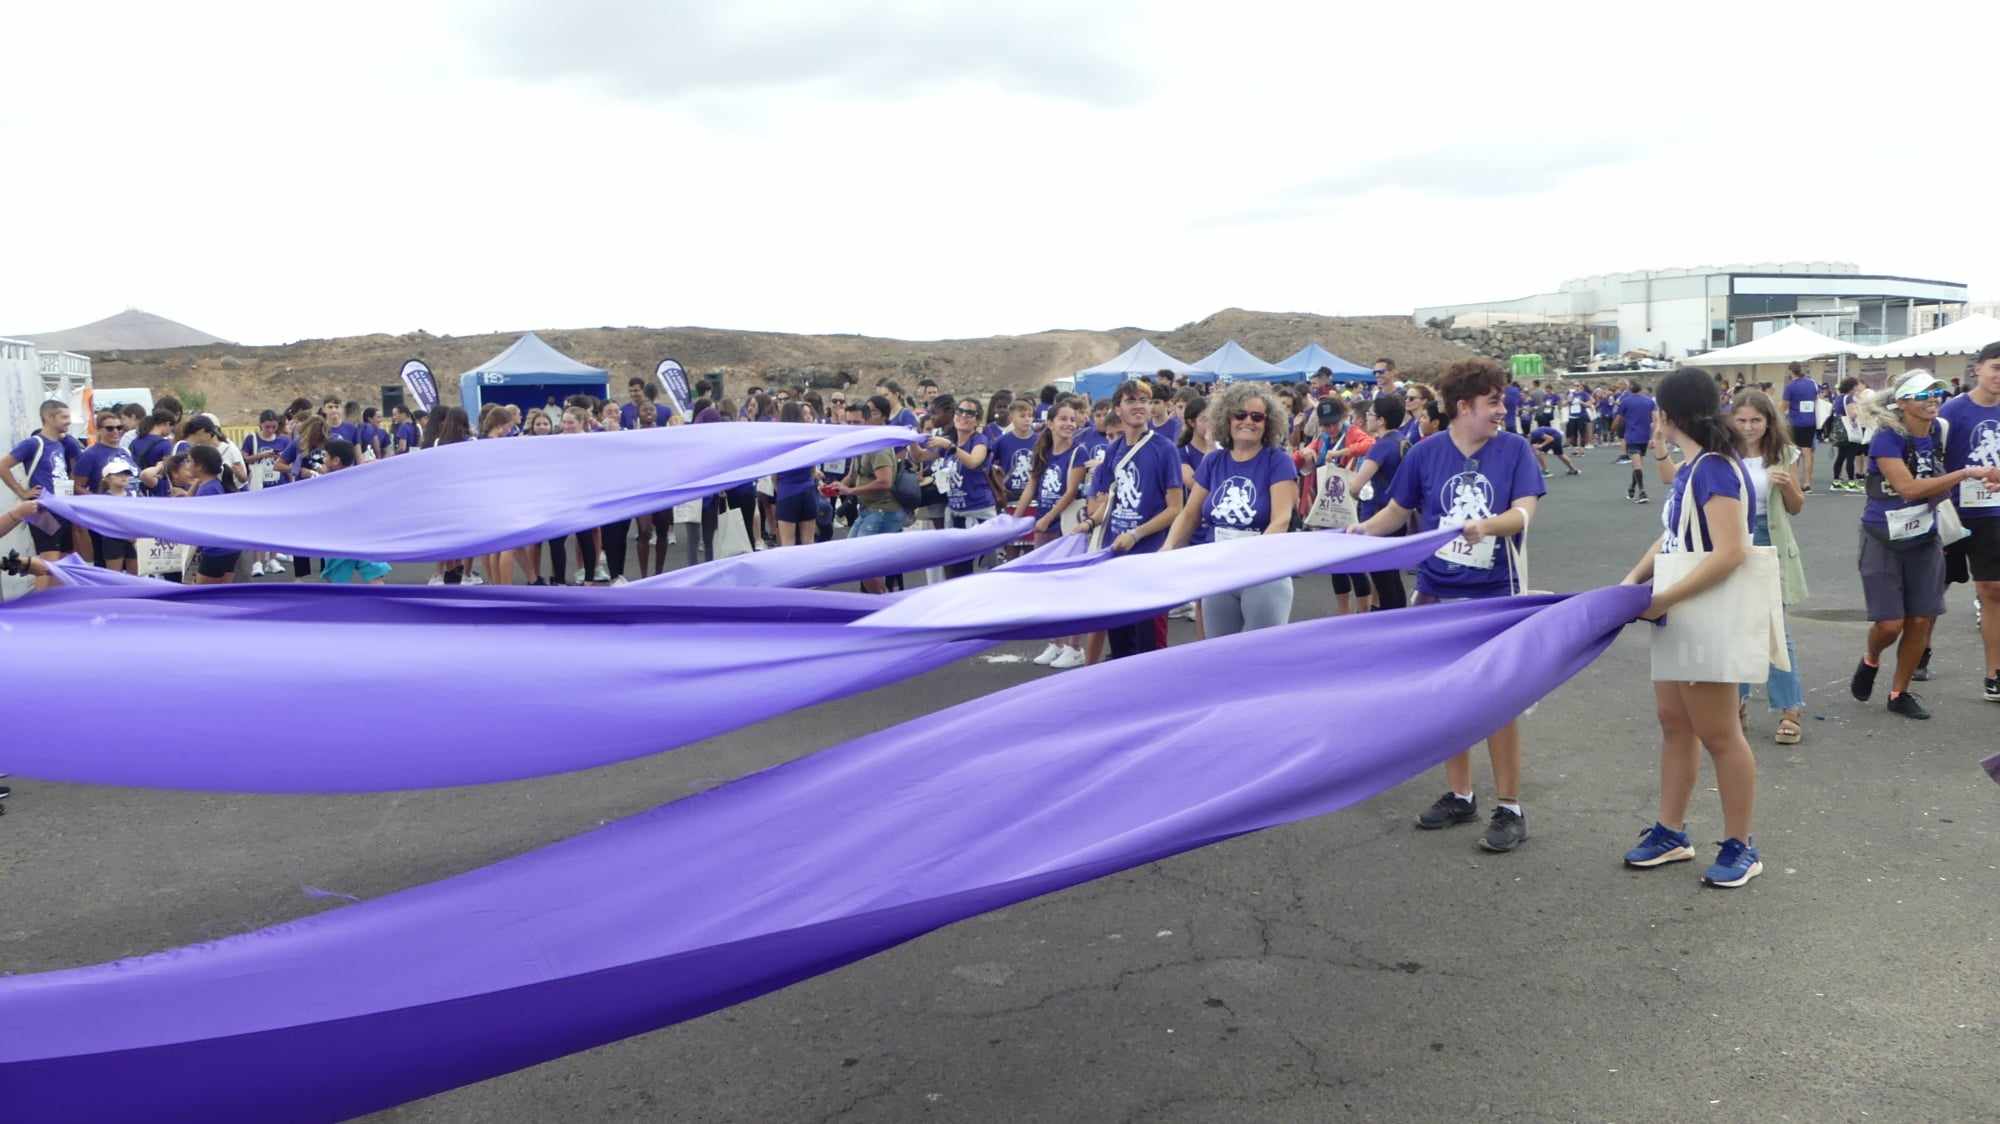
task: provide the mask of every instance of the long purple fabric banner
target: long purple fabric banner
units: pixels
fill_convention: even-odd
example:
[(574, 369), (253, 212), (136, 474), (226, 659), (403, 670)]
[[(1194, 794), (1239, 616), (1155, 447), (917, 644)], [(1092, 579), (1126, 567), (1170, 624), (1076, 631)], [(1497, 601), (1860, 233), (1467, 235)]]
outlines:
[(919, 434), (904, 428), (763, 423), (698, 425), (597, 434), (472, 441), (379, 461), (278, 488), (168, 501), (111, 496), (45, 496), (47, 509), (93, 530), (123, 538), (146, 536), (215, 547), (272, 550), (310, 556), (414, 562), (458, 558), (534, 543), (669, 507), (781, 471), (919, 441)]
[(1009, 517), (996, 518), (976, 527), (838, 539), (804, 546), (758, 551), (672, 571), (633, 584), (644, 586), (715, 588), (719, 586), (811, 588), (896, 573), (907, 573), (975, 558), (1017, 539), (1032, 529), (1033, 519)]
[[(1387, 569), (1433, 552), (1453, 531), (1404, 540), (1329, 534), (1279, 536), (1214, 544), (1166, 554), (996, 571), (921, 588), (896, 601), (845, 592), (751, 588), (356, 587), (303, 584), (185, 587), (159, 582), (61, 588), (0, 607), (0, 628), (38, 658), (21, 663), (10, 685), (58, 712), (100, 704), (100, 692), (73, 670), (101, 656), (107, 634), (127, 651), (177, 651), (215, 643), (214, 621), (229, 621), (229, 644), (285, 656), (265, 674), (237, 677), (196, 676), (176, 685), (176, 703), (194, 713), (227, 716), (233, 726), (287, 730), (278, 743), (216, 737), (202, 724), (168, 724), (142, 738), (24, 739), (3, 748), (6, 770), (42, 780), (246, 792), (359, 792), (487, 783), (592, 767), (674, 748), (799, 708), (896, 682), (1004, 640), (1050, 637), (1115, 625), (1203, 596), (1297, 571)], [(357, 739), (338, 723), (296, 723), (300, 683), (335, 696), (378, 699), (375, 716), (397, 739)], [(623, 706), (579, 709), (573, 700), (609, 691)]]
[[(1613, 587), (1565, 598), (1526, 597), (1322, 620), (1204, 642), (1043, 679), (872, 735), (487, 868), (241, 936), (112, 964), (0, 980), (0, 1082), (8, 1118), (28, 1120), (329, 1120), (351, 1117), (698, 1016), (849, 963), (969, 916), (1230, 837), (1338, 809), (1388, 789), (1487, 734), (1589, 664), (1650, 599), (1646, 587)], [(1395, 715), (1364, 737), (1336, 738), (1296, 717), (1304, 712), (1362, 713), (1393, 697)], [(1300, 659), (1322, 666), (1357, 650), (1338, 675), (1299, 674)], [(1147, 707), (1106, 708), (1104, 700), (1137, 696)], [(990, 737), (995, 715), (1005, 713), (1011, 737)]]

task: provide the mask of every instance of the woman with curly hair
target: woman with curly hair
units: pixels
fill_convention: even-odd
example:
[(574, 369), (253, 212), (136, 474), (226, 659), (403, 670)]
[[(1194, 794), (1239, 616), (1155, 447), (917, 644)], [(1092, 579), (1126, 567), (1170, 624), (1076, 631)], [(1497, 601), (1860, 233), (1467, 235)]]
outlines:
[[(1232, 383), (1209, 407), (1209, 430), (1226, 429), (1228, 440), (1206, 455), (1194, 473), (1187, 500), (1175, 518), (1162, 549), (1166, 551), (1188, 544), (1199, 528), (1206, 528), (1217, 542), (1288, 532), (1298, 490), (1298, 473), (1282, 443), (1286, 422), (1281, 400), (1257, 383)], [(1207, 635), (1218, 636), (1288, 623), (1294, 592), (1290, 576), (1203, 598), (1202, 613)]]

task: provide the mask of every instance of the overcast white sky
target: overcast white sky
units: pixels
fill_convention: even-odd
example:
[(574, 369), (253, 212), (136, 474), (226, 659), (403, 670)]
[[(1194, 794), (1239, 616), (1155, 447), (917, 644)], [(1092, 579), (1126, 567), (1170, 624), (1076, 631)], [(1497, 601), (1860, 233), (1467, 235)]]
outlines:
[(413, 2), (108, 4), (73, 1), (9, 6), (0, 93), (1, 330), (54, 330), (137, 306), (247, 344), (419, 328), (438, 333), (607, 325), (692, 325), (927, 338), (1127, 325), (1166, 328), (1228, 306), (1346, 315), (1530, 294), (1587, 273), (1736, 261), (1847, 260), (1866, 270), (1970, 282), (1975, 298), (2000, 299), (1999, 148), (1991, 61), (2000, 5), (1661, 4), (1489, 5), (1469, 14), (1436, 4), (931, 2)]

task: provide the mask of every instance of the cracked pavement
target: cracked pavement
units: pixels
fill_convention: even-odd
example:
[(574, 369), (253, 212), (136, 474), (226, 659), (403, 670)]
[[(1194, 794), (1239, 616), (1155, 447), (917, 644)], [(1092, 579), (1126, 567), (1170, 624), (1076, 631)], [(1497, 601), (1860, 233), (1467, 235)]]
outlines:
[[(1460, 1116), (1529, 1121), (1672, 1119), (1842, 1121), (1993, 1119), (2000, 1114), (2000, 795), (1975, 764), (2000, 741), (2000, 708), (1978, 699), (1977, 646), (1963, 586), (1938, 628), (1930, 723), (1907, 723), (1845, 694), (1864, 628), (1853, 558), (1859, 499), (1827, 493), (1822, 485), (1797, 523), (1808, 560), (1813, 615), (1793, 617), (1811, 713), (1803, 746), (1775, 747), (1761, 695), (1751, 706), (1765, 875), (1739, 891), (1702, 890), (1696, 880), (1719, 835), (1719, 809), (1705, 770), (1692, 811), (1699, 862), (1633, 873), (1617, 859), (1654, 813), (1657, 757), (1644, 639), (1637, 628), (1525, 722), (1528, 845), (1511, 856), (1479, 852), (1473, 828), (1420, 834), (1409, 821), (1441, 788), (1435, 772), (1342, 813), (1223, 843), (967, 921), (836, 972), (712, 1015), (378, 1114), (409, 1124), (484, 1121), (1424, 1121)], [(860, 734), (1050, 672), (972, 659), (898, 687), (815, 708), (672, 753), (591, 772), (486, 788), (327, 798), (220, 796), (50, 785), (20, 779), (0, 831), (0, 970), (38, 972), (209, 939), (340, 905), (304, 896), (302, 884), (368, 898), (490, 862)], [(1576, 590), (1617, 580), (1658, 526), (1659, 508), (1623, 502), (1624, 475), (1598, 450), (1580, 478), (1555, 478), (1535, 528), (1536, 584)], [(1404, 699), (1310, 717), (1339, 737), (1390, 727)], [(1300, 580), (1299, 617), (1330, 611), (1328, 582)], [(363, 723), (366, 700), (325, 698), (324, 714)], [(1475, 758), (1482, 803), (1492, 796), (1482, 751)], [(1330, 678), (1351, 655), (1335, 652), (1316, 662)]]

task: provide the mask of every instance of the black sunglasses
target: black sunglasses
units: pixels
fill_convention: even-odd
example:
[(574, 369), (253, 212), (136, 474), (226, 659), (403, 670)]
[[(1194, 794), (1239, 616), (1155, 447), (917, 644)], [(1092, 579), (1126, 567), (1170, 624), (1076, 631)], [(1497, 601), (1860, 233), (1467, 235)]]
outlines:
[(956, 413), (960, 415), (976, 417), (981, 416), (981, 411), (976, 408), (957, 408)]
[(1253, 421), (1260, 424), (1265, 422), (1267, 415), (1262, 411), (1238, 410), (1233, 412), (1231, 416), (1234, 421)]

